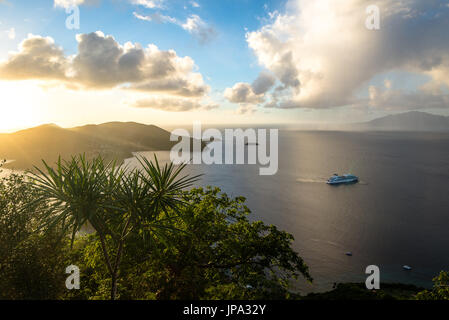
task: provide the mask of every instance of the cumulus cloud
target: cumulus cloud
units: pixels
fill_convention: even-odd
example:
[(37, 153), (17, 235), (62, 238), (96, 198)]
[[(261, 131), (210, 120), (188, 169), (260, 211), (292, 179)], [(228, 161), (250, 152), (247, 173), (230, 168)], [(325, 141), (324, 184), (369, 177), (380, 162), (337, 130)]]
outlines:
[(256, 95), (264, 94), (265, 93), (272, 88), (276, 81), (276, 79), (272, 73), (266, 71), (262, 71), (259, 75), (253, 82), (251, 86), (253, 91)]
[(149, 92), (162, 93), (168, 93), (173, 94), (178, 96), (191, 97), (195, 97), (202, 96), (206, 94), (209, 88), (203, 85), (202, 78), (196, 77), (199, 79), (185, 79), (179, 78), (156, 80), (149, 80), (141, 84), (136, 85), (131, 88), (138, 90)]
[(231, 88), (226, 88), (224, 92), (224, 97), (230, 102), (239, 104), (239, 107), (236, 111), (237, 114), (250, 114), (256, 111), (255, 105), (265, 102), (266, 98), (266, 93), (276, 84), (276, 79), (274, 75), (270, 72), (263, 70), (259, 75), (253, 82), (252, 84), (241, 82), (236, 84)]
[(78, 53), (73, 59), (72, 65), (74, 77), (81, 83), (90, 87), (112, 87), (122, 83), (143, 81), (144, 75), (141, 68), (145, 59), (145, 53), (141, 45), (128, 43), (123, 46), (117, 43), (112, 36), (106, 36), (100, 32), (77, 35), (78, 47)]
[[(445, 0), (376, 0), (381, 12), (380, 30), (368, 30), (365, 26), (367, 4), (365, 0), (290, 0), (286, 5), (286, 13), (275, 13), (270, 16), (270, 22), (258, 30), (247, 33), (247, 43), (255, 54), (260, 65), (272, 73), (281, 84), (270, 93), (271, 100), (266, 106), (285, 108), (327, 108), (364, 103), (369, 103), (369, 99), (357, 98), (358, 91), (375, 76), (397, 70), (429, 76), (436, 86), (440, 85), (449, 86), (449, 9)], [(417, 107), (410, 100), (419, 96), (420, 105), (426, 105), (425, 100), (430, 99), (428, 104), (444, 106), (444, 98), (437, 98), (438, 94), (416, 89), (413, 93), (395, 92), (395, 105), (403, 104), (409, 108)], [(381, 99), (375, 105), (382, 108)], [(393, 91), (387, 90), (391, 96)]]
[[(162, 51), (153, 43), (144, 48), (140, 44), (127, 42), (123, 45), (119, 44), (113, 37), (98, 31), (87, 34), (80, 34), (75, 37), (78, 43), (78, 52), (72, 56), (65, 56), (63, 50), (55, 44), (52, 38), (30, 35), (20, 44), (18, 52), (11, 53), (7, 60), (0, 63), (0, 79), (8, 79), (23, 80), (30, 79), (59, 80), (72, 88), (76, 87), (82, 89), (105, 89), (120, 88), (126, 90), (133, 90), (150, 95), (157, 95), (163, 103), (157, 103), (150, 97), (144, 105), (149, 105), (151, 101), (161, 108), (165, 105), (169, 110), (177, 110), (194, 109), (196, 105), (205, 106), (197, 102), (207, 97), (210, 88), (205, 83), (192, 58), (188, 57), (179, 57), (174, 50)], [(139, 106), (144, 106), (142, 101)]]
[(264, 98), (262, 94), (256, 94), (253, 90), (252, 86), (247, 83), (240, 82), (235, 84), (232, 88), (227, 88), (224, 92), (224, 97), (230, 101), (230, 102), (244, 104), (252, 103), (255, 104), (263, 102)]
[(53, 38), (47, 37), (43, 37), (30, 34), (19, 46), (19, 51), (11, 53), (7, 61), (0, 64), (0, 78), (11, 80), (36, 79), (66, 79), (67, 60), (62, 49), (54, 44)]

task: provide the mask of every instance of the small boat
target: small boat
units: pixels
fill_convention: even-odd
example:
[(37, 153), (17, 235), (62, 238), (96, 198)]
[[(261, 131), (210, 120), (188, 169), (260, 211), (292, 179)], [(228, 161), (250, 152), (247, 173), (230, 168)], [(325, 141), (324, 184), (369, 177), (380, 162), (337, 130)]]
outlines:
[(405, 270), (412, 270), (412, 267), (408, 266), (409, 265), (404, 265), (403, 268)]
[(345, 254), (348, 256), (352, 256), (353, 255), (352, 252), (346, 252)]
[(335, 174), (327, 180), (327, 184), (334, 185), (340, 184), (355, 183), (359, 180), (357, 176), (350, 174), (345, 174), (341, 176), (337, 174)]

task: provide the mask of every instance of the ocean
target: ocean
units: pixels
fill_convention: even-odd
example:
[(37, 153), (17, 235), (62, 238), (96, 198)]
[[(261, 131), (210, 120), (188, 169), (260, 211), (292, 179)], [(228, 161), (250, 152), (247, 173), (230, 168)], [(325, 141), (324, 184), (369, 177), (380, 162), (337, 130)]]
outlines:
[[(275, 176), (259, 176), (259, 165), (187, 165), (186, 174), (203, 174), (199, 186), (213, 185), (232, 196), (244, 196), (251, 211), (250, 219), (264, 221), (292, 234), (295, 239), (293, 247), (306, 262), (314, 279), (313, 284), (298, 283), (301, 292), (321, 291), (330, 289), (335, 282), (364, 282), (367, 276), (364, 271), (368, 265), (377, 265), (380, 269), (381, 282), (402, 282), (427, 287), (432, 285), (431, 279), (442, 270), (449, 270), (449, 133), (372, 132), (279, 131), (279, 170)], [(334, 173), (351, 173), (359, 176), (360, 182), (356, 184), (335, 186), (326, 185), (325, 181)], [(161, 161), (169, 160), (169, 152), (156, 152)], [(403, 270), (402, 265), (409, 265), (413, 268), (410, 272)], [(138, 164), (134, 159), (127, 159), (129, 165)], [(141, 155), (151, 157), (154, 152), (145, 152)], [(353, 252), (352, 257), (344, 254), (348, 251)]]

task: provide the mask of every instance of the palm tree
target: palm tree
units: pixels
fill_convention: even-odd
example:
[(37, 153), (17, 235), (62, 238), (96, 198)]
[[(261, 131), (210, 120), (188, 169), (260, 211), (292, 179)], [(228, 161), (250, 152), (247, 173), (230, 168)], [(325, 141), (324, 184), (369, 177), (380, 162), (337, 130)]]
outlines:
[(144, 158), (138, 159), (144, 170), (128, 170), (119, 166), (114, 162), (105, 163), (101, 156), (89, 161), (82, 155), (67, 161), (58, 160), (55, 170), (43, 161), (45, 170), (36, 169), (37, 173), (31, 175), (31, 183), (34, 189), (38, 192), (39, 196), (33, 203), (45, 204), (41, 213), (43, 230), (48, 230), (56, 226), (61, 226), (64, 235), (70, 231), (72, 245), (78, 231), (88, 223), (93, 227), (100, 242), (104, 262), (111, 277), (111, 299), (115, 300), (117, 296), (117, 282), (119, 277), (120, 265), (128, 235), (134, 230), (138, 229), (143, 236), (162, 235), (168, 226), (160, 222), (168, 217), (168, 212), (175, 212), (178, 206), (183, 205), (182, 197), (182, 190), (189, 187), (197, 180), (198, 176), (179, 176), (186, 165), (175, 167), (172, 163), (166, 164), (161, 168), (156, 157), (154, 163)]

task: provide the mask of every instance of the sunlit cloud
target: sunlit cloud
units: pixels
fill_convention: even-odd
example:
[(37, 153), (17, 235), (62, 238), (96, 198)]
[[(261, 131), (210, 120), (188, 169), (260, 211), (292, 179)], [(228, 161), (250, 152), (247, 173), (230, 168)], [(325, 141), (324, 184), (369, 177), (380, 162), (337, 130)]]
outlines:
[(252, 103), (256, 104), (264, 101), (263, 95), (259, 95), (255, 93), (251, 85), (247, 83), (237, 83), (231, 88), (227, 88), (224, 93), (224, 97), (231, 102), (236, 103), (241, 103), (243, 104)]
[(226, 99), (230, 102), (239, 104), (239, 108), (236, 110), (237, 114), (245, 114), (254, 113), (256, 110), (255, 106), (264, 103), (266, 100), (266, 93), (276, 84), (276, 79), (271, 73), (266, 71), (262, 71), (252, 84), (246, 83), (237, 83), (231, 88), (226, 88), (223, 94)]
[(27, 38), (23, 40), (19, 46), (19, 51), (11, 53), (7, 61), (0, 63), (0, 79), (16, 80), (37, 79), (66, 79), (67, 59), (64, 55), (62, 48), (57, 46), (51, 37), (45, 37), (29, 34)]
[(204, 104), (203, 100), (208, 98), (209, 86), (205, 83), (192, 58), (178, 56), (174, 50), (160, 50), (156, 45), (151, 44), (144, 48), (140, 44), (128, 42), (121, 45), (111, 36), (98, 31), (93, 33), (77, 35), (78, 51), (75, 55), (65, 56), (63, 48), (57, 46), (51, 37), (44, 37), (30, 34), (19, 46), (18, 51), (10, 53), (8, 59), (0, 63), (0, 79), (9, 80), (28, 80), (33, 79), (62, 84), (68, 88), (78, 90), (108, 90), (118, 88), (122, 90), (139, 92), (145, 95), (139, 103), (139, 107), (149, 106), (150, 102), (155, 104), (153, 108), (162, 109), (164, 105), (171, 111), (202, 108), (206, 107), (210, 109), (210, 103)]
[[(358, 91), (376, 76), (397, 70), (429, 76), (431, 80), (427, 87), (449, 87), (449, 9), (443, 0), (428, 1), (410, 0), (382, 0), (375, 2), (381, 9), (381, 21), (380, 30), (368, 30), (365, 26), (367, 2), (363, 0), (289, 0), (284, 13), (275, 12), (269, 15), (267, 23), (258, 30), (246, 33), (247, 43), (257, 57), (257, 62), (275, 77), (279, 84), (263, 96), (267, 101), (265, 106), (279, 108), (327, 108), (354, 105), (370, 105), (377, 108), (390, 108), (401, 105), (406, 109), (422, 108), (429, 106), (436, 108), (447, 108), (449, 104), (443, 93), (431, 92), (418, 88), (412, 93), (389, 88), (377, 89), (376, 94), (370, 96), (370, 92), (365, 92), (366, 98), (360, 96)], [(236, 95), (232, 95), (228, 92), (227, 97), (236, 102)], [(248, 94), (249, 99), (256, 103), (261, 101)]]

